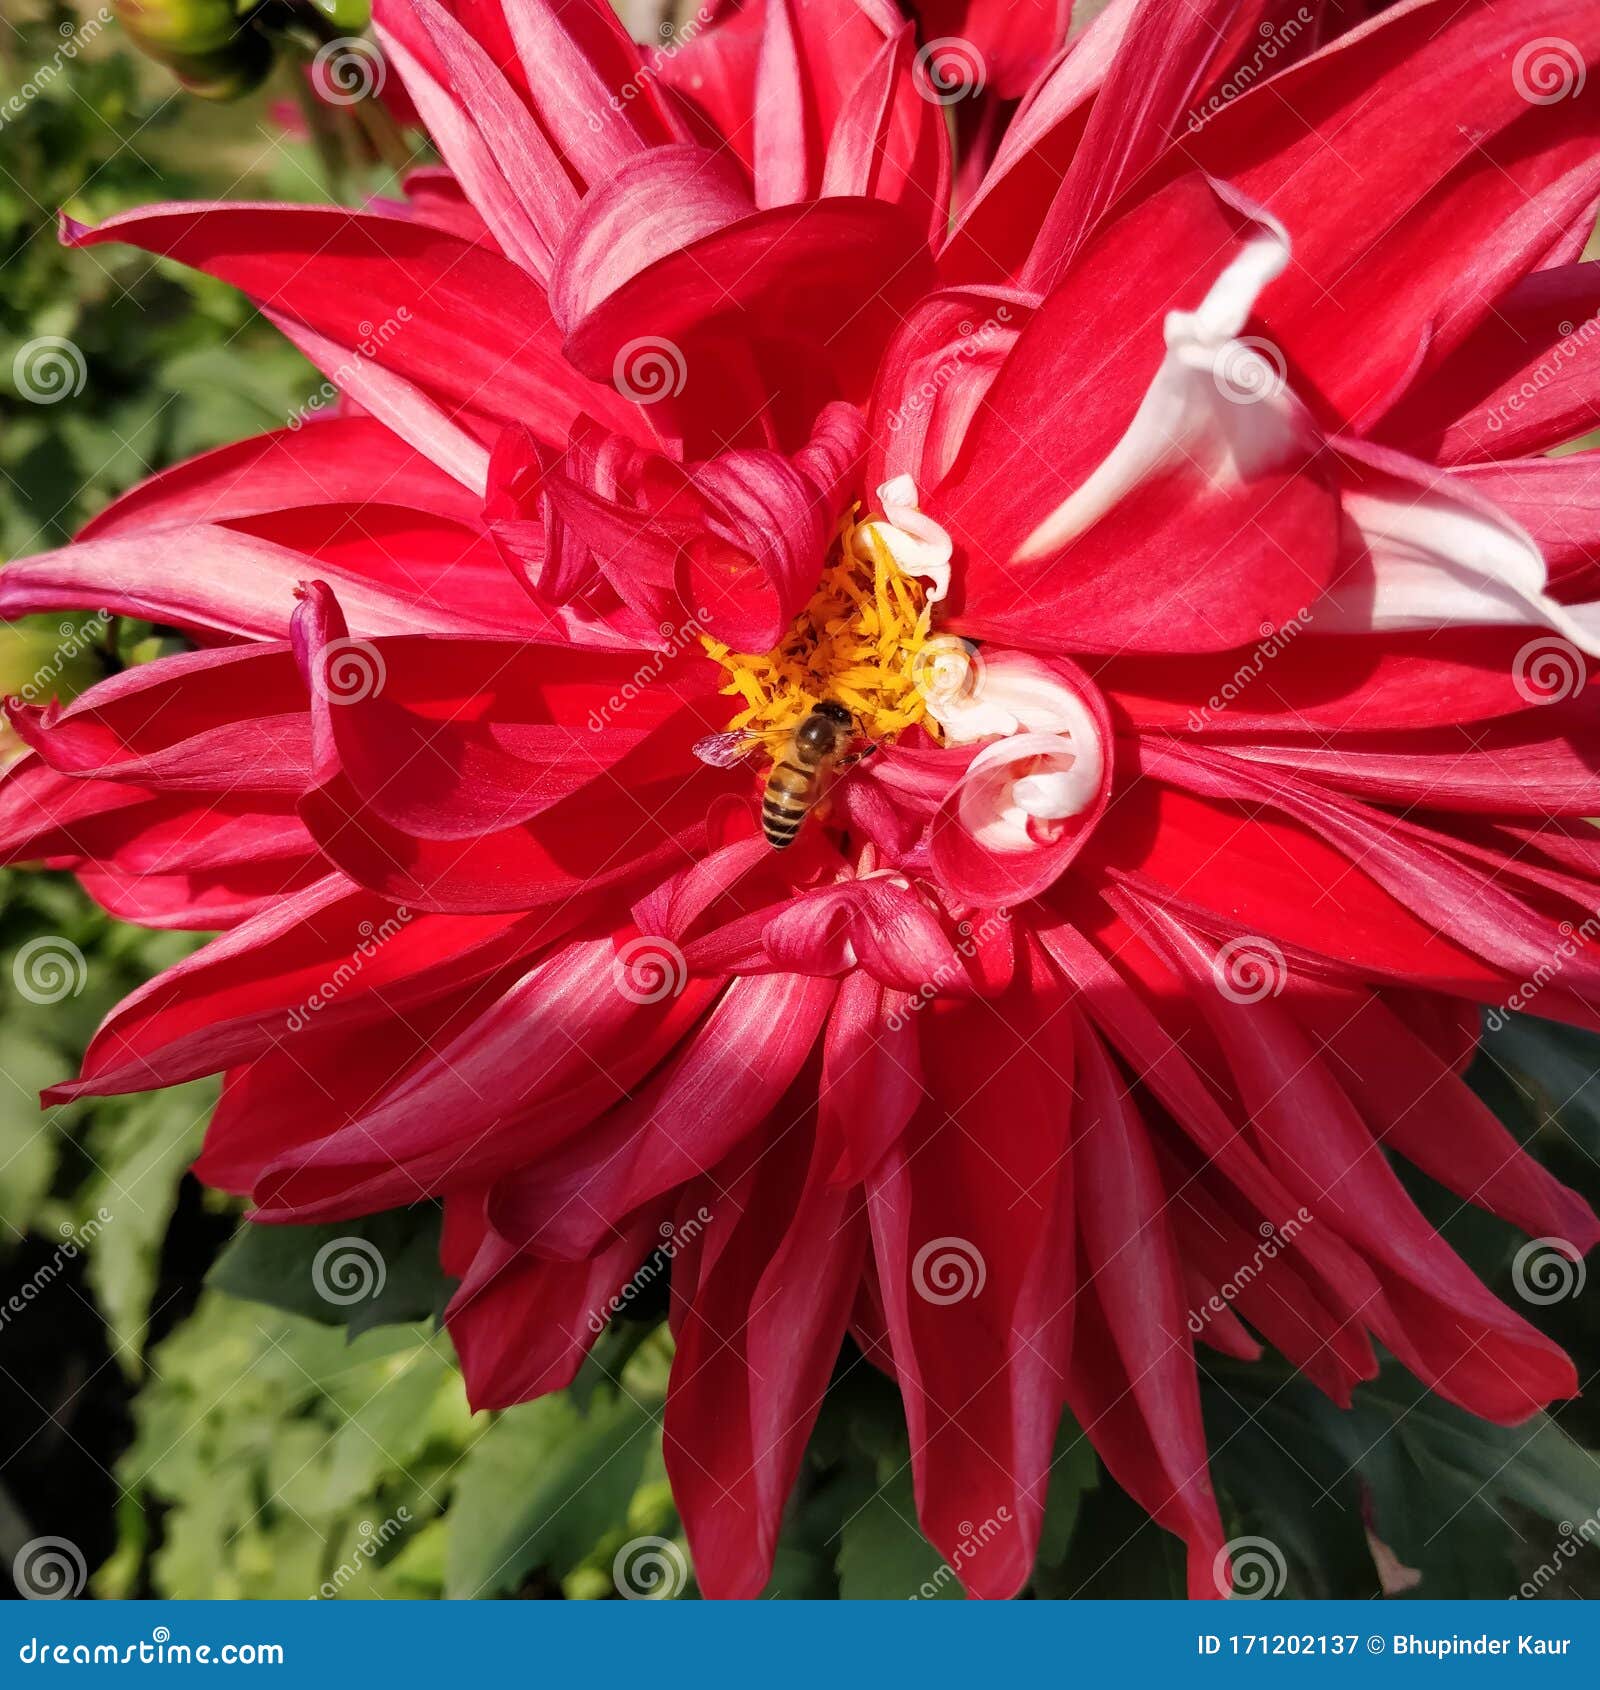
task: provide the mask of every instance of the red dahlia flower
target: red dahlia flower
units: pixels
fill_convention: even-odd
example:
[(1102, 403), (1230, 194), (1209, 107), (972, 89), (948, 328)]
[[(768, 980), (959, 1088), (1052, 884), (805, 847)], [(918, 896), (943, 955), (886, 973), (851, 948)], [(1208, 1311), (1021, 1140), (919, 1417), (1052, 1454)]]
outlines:
[[(1339, 1401), (1375, 1370), (1374, 1339), (1452, 1403), (1507, 1423), (1576, 1388), (1567, 1358), (1476, 1280), (1413, 1207), (1382, 1149), (1532, 1232), (1587, 1249), (1600, 1233), (1591, 1210), (1534, 1164), (1461, 1082), (1480, 1014), (1539, 980), (1538, 1012), (1595, 1027), (1600, 964), (1567, 934), (1600, 895), (1600, 741), (1584, 656), (1599, 652), (1595, 460), (1534, 455), (1597, 421), (1600, 266), (1579, 261), (1598, 197), (1600, 5), (1588, 0), (1410, 0), (1325, 46), (1333, 8), (1267, 0), (1114, 4), (1033, 88), (952, 228), (946, 114), (918, 85), (913, 32), (881, 0), (767, 0), (645, 64), (599, 1), (380, 5), (380, 38), (443, 154), (399, 206), (161, 206), (66, 233), (72, 244), (130, 241), (241, 286), (337, 384), (340, 407), (154, 477), (62, 550), (4, 570), (8, 614), (90, 604), (186, 630), (195, 650), (119, 674), (65, 708), (11, 710), (29, 750), (4, 787), (8, 855), (67, 866), (118, 916), (222, 934), (119, 1007), (58, 1099), (226, 1077), (199, 1171), (270, 1223), (327, 1221), (442, 1197), (452, 1331), (476, 1405), (505, 1405), (563, 1385), (661, 1230), (676, 1225), (666, 1459), (706, 1592), (758, 1592), (808, 1434), (847, 1332), (903, 1393), (922, 1525), (978, 1595), (1014, 1593), (1031, 1571), (1058, 1417), (1068, 1403), (1119, 1482), (1189, 1547), (1193, 1593), (1211, 1595), (1224, 1536), (1209, 1483), (1193, 1344), (1252, 1358), (1266, 1341)], [(844, 704), (871, 745), (781, 854), (757, 820), (769, 750), (821, 699)]]

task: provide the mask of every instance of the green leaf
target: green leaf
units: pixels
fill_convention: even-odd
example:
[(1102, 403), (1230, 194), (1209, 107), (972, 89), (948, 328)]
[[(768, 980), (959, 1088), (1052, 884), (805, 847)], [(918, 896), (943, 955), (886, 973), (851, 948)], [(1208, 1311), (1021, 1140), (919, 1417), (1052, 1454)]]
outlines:
[(879, 1485), (840, 1530), (837, 1566), (841, 1596), (847, 1599), (962, 1599), (964, 1594), (958, 1578), (918, 1527), (908, 1454), (897, 1460), (888, 1457), (880, 1467)]
[(1090, 1440), (1070, 1414), (1065, 1414), (1059, 1428), (1052, 1458), (1046, 1508), (1038, 1554), (1039, 1561), (1048, 1566), (1060, 1564), (1066, 1557), (1085, 1495), (1098, 1485), (1100, 1477), (1099, 1461)]
[(132, 1376), (139, 1372), (161, 1249), (177, 1199), (179, 1185), (199, 1148), (217, 1094), (213, 1082), (203, 1081), (140, 1098), (136, 1103), (98, 1110), (88, 1138), (88, 1148), (97, 1170), (80, 1194), (85, 1218), (95, 1220), (99, 1229), (88, 1252), (87, 1278), (112, 1334), (119, 1361)]
[(1052, 1599), (1182, 1599), (1186, 1594), (1186, 1555), (1178, 1539), (1161, 1528), (1107, 1476), (1080, 1499), (1079, 1515), (1066, 1558), (1057, 1566), (1039, 1563), (1032, 1583), (1035, 1595)]
[(1527, 1015), (1509, 1015), (1502, 1026), (1487, 1028), (1470, 1078), (1498, 1114), (1524, 1139), (1541, 1130), (1566, 1135), (1591, 1158), (1600, 1157), (1600, 1035)]
[(39, 1089), (60, 1079), (67, 1066), (53, 1047), (15, 1026), (0, 1027), (0, 1068), (9, 1083), (0, 1086), (0, 1234), (10, 1240), (29, 1230), (55, 1175), (61, 1146), (60, 1111), (40, 1112)]
[(1520, 1506), (1556, 1523), (1588, 1518), (1600, 1497), (1600, 1458), (1568, 1437), (1547, 1415), (1507, 1428), (1479, 1420), (1430, 1393), (1392, 1362), (1376, 1380), (1355, 1390), (1352, 1409), (1341, 1410), (1304, 1380), (1260, 1363), (1245, 1367), (1214, 1362), (1206, 1396), (1215, 1470), (1241, 1528), (1269, 1539), (1291, 1564), (1285, 1595), (1344, 1596), (1377, 1591), (1377, 1573), (1365, 1551), (1364, 1523), (1368, 1505), (1373, 1529), (1403, 1563), (1423, 1573), (1416, 1595), (1427, 1598), (1508, 1597), (1518, 1588), (1517, 1560), (1523, 1544), (1510, 1516)]
[(463, 1464), (452, 1507), (452, 1536), (447, 1563), (446, 1594), (453, 1598), (484, 1598), (512, 1592), (534, 1571), (557, 1581), (577, 1567), (626, 1512), (643, 1473), (646, 1457), (659, 1441), (659, 1401), (624, 1393), (612, 1398), (597, 1394), (585, 1416), (564, 1396), (552, 1396), (508, 1410), (478, 1442)]
[(430, 1204), (345, 1222), (311, 1226), (243, 1225), (211, 1269), (206, 1283), (232, 1296), (261, 1303), (328, 1325), (347, 1327), (352, 1338), (378, 1325), (415, 1322), (439, 1316), (453, 1287), (438, 1264), (440, 1210)]

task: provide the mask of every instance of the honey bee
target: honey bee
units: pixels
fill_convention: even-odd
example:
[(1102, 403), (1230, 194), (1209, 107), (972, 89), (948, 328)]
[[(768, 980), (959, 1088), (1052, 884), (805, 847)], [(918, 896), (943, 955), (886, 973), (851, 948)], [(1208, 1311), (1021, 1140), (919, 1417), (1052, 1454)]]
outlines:
[(766, 783), (762, 808), (763, 832), (769, 844), (777, 850), (790, 845), (821, 794), (826, 778), (845, 754), (855, 734), (855, 722), (848, 708), (826, 699), (814, 706), (793, 732), (773, 766)]
[(869, 745), (857, 754), (849, 751), (857, 726), (848, 708), (827, 699), (814, 707), (791, 732), (753, 735), (734, 732), (719, 733), (702, 740), (693, 748), (698, 759), (714, 767), (729, 768), (766, 749), (774, 761), (764, 788), (762, 816), (763, 833), (771, 847), (782, 850), (794, 841), (804, 820), (818, 802), (834, 770), (868, 755), (877, 747)]

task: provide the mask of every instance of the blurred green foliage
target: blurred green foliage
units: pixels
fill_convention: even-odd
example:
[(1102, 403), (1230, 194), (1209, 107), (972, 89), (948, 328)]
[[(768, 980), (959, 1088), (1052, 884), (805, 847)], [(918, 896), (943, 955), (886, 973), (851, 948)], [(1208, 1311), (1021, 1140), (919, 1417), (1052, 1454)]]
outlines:
[[(0, 440), (0, 556), (14, 556), (63, 543), (81, 522), (157, 466), (282, 423), (313, 385), (306, 364), (231, 289), (173, 265), (111, 247), (68, 253), (55, 238), (58, 212), (89, 223), (147, 201), (282, 191), (302, 198), (319, 191), (309, 163), (259, 108), (223, 113), (195, 107), (121, 45), (113, 27), (87, 8), (52, 5), (0, 27), (0, 109), (13, 99), (21, 108), (0, 127), (0, 390), (6, 409)], [(43, 351), (27, 351), (40, 340), (66, 341), (70, 349), (53, 382), (47, 368), (30, 382)]]

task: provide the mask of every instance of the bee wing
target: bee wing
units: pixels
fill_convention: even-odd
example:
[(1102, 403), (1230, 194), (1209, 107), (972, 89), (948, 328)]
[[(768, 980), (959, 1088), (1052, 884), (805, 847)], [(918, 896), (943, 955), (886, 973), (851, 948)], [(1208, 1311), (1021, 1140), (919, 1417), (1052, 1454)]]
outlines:
[(731, 768), (749, 759), (760, 746), (760, 739), (735, 731), (722, 731), (702, 738), (693, 746), (693, 755), (704, 764), (721, 769)]

